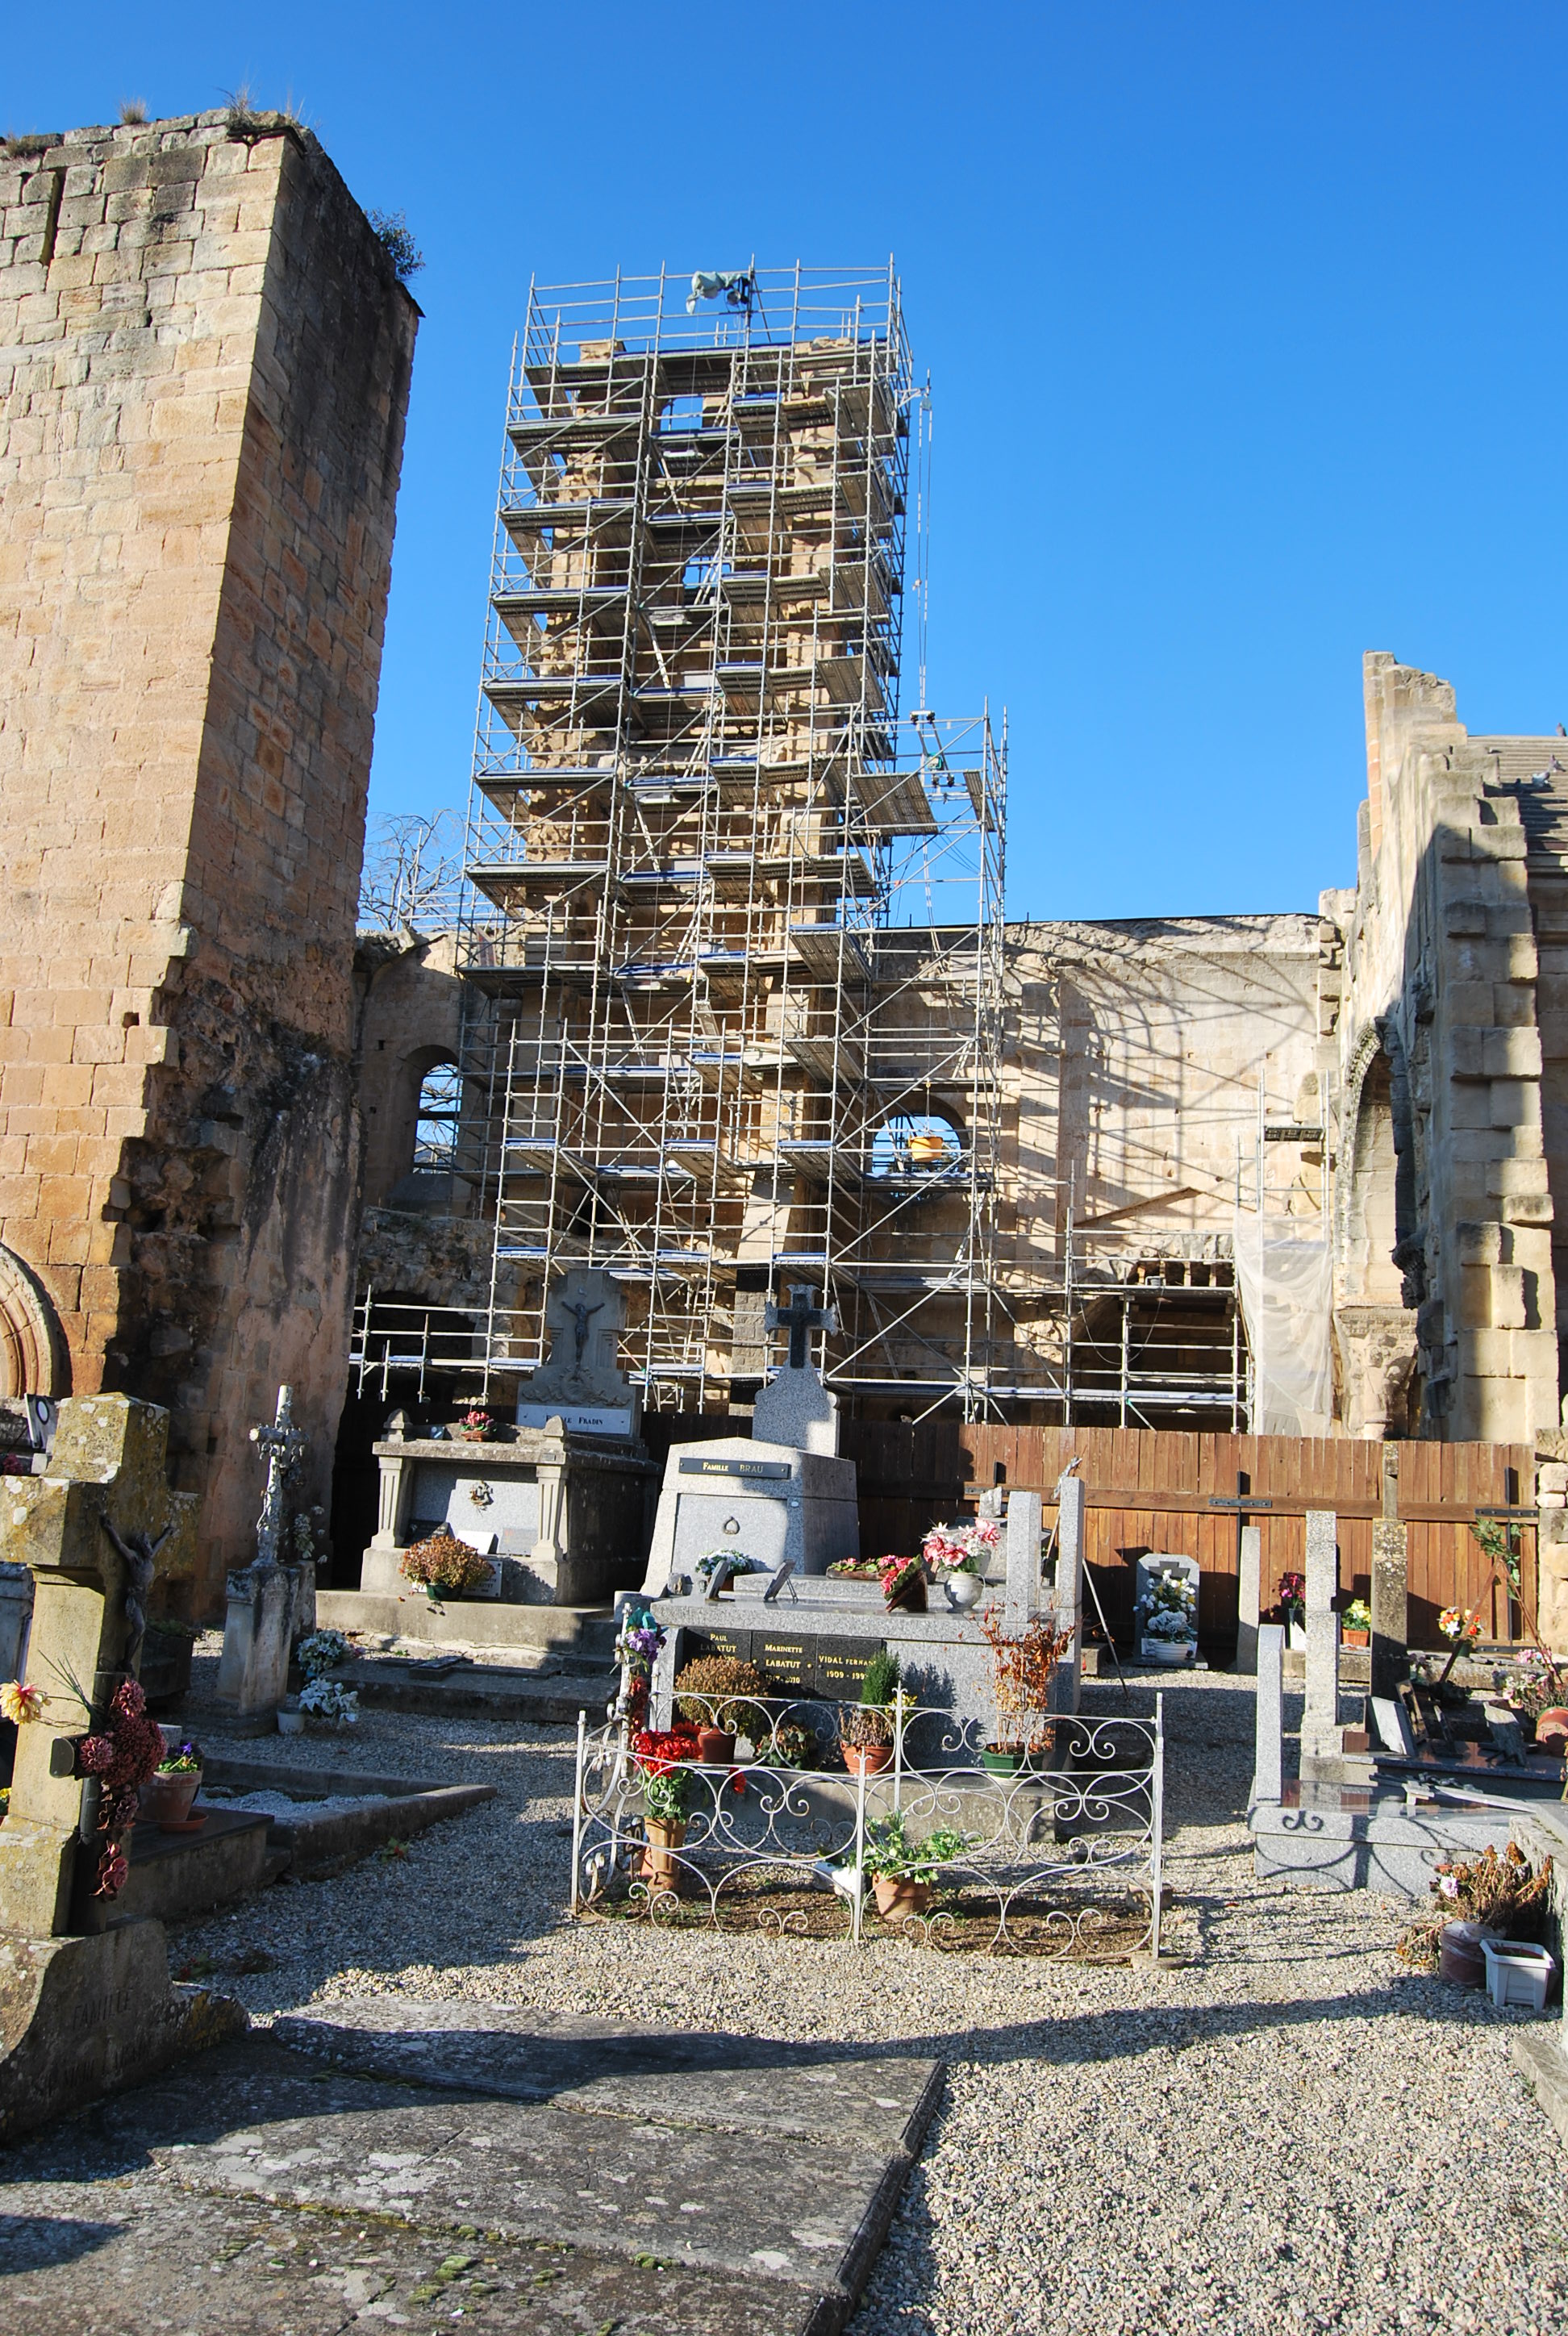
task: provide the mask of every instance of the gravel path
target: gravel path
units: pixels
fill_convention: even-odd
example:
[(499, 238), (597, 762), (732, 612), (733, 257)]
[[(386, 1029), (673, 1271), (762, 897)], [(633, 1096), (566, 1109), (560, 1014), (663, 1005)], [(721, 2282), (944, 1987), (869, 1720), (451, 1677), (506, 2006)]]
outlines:
[[(499, 1799), (331, 1881), (281, 1886), (225, 1918), (172, 1937), (171, 1961), (276, 1958), (272, 1968), (224, 1981), (258, 2018), (344, 1992), (395, 1991), (859, 2042), (898, 2042), (950, 2060), (948, 2094), (851, 2336), (982, 2336), (1081, 2324), (1089, 2336), (1164, 2336), (1164, 2331), (1437, 2331), (1544, 2336), (1568, 2321), (1568, 2160), (1507, 2059), (1508, 2030), (1527, 2016), (1402, 1971), (1391, 1951), (1407, 1910), (1367, 1894), (1312, 1894), (1253, 1882), (1242, 1814), (1251, 1764), (1251, 1696), (1235, 1681), (1201, 1676), (1167, 1688), (1168, 1822), (1177, 1945), (1193, 1961), (1165, 1972), (923, 1953), (889, 1940), (855, 1953), (837, 1944), (648, 1933), (630, 1924), (568, 1925), (560, 1912), (570, 1850), (570, 1735), (367, 1712), (352, 1737), (278, 1746), (289, 1762), (498, 1785)], [(225, 1739), (197, 1720), (204, 1743), (253, 1757), (275, 1747)], [(1088, 1689), (1108, 1709), (1115, 1690)]]

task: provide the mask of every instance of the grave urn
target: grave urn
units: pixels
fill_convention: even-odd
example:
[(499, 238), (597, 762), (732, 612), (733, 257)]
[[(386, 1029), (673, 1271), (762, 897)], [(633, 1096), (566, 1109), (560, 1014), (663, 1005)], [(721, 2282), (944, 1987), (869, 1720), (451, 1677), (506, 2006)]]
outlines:
[(984, 1586), (979, 1574), (971, 1572), (958, 1572), (948, 1574), (943, 1582), (947, 1602), (950, 1610), (957, 1611), (969, 1611), (979, 1602)]
[(910, 1875), (876, 1877), (872, 1885), (873, 1896), (878, 1914), (885, 1921), (898, 1922), (910, 1915), (924, 1913), (930, 1904), (932, 1893), (930, 1885)]

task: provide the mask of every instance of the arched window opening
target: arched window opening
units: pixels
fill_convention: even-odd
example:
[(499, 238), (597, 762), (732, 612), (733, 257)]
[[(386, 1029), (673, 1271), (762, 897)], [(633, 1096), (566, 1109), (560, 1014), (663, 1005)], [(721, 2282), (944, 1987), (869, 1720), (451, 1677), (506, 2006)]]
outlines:
[(1347, 1294), (1360, 1302), (1399, 1307), (1403, 1302), (1403, 1273), (1393, 1259), (1399, 1235), (1397, 1184), (1399, 1165), (1396, 1151), (1390, 1066), (1386, 1056), (1379, 1055), (1367, 1072), (1358, 1109), (1349, 1215)]
[(461, 1110), (461, 1078), (456, 1064), (450, 1062), (436, 1064), (424, 1076), (419, 1089), (413, 1166), (417, 1173), (450, 1174), (456, 1166), (457, 1136)]

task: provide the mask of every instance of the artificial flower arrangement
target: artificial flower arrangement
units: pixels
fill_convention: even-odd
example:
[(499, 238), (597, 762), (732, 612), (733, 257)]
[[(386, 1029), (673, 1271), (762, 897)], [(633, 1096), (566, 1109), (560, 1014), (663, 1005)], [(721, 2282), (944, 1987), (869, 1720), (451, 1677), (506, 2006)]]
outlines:
[(634, 1727), (641, 1728), (649, 1698), (653, 1667), (667, 1635), (654, 1620), (650, 1608), (641, 1601), (630, 1601), (622, 1611), (621, 1625), (612, 1650), (622, 1669), (623, 1682), (616, 1708), (616, 1716), (628, 1718)]
[(927, 1576), (922, 1558), (889, 1555), (881, 1559), (879, 1572), (884, 1603), (890, 1611), (900, 1609), (922, 1613), (927, 1608)]
[(302, 1676), (308, 1681), (323, 1676), (346, 1660), (349, 1651), (348, 1640), (342, 1632), (328, 1629), (316, 1631), (299, 1641), (297, 1650), (297, 1658)]
[(482, 1406), (472, 1406), (453, 1424), (452, 1433), (456, 1439), (467, 1442), (484, 1442), (499, 1440), (498, 1425), (490, 1411)]
[(1144, 1637), (1177, 1641), (1196, 1638), (1195, 1595), (1191, 1581), (1173, 1571), (1164, 1571), (1154, 1580), (1147, 1595), (1147, 1607), (1142, 1632)]
[(336, 1681), (319, 1677), (312, 1679), (300, 1694), (297, 1704), (300, 1712), (331, 1728), (338, 1729), (356, 1725), (359, 1718), (358, 1693)]
[(867, 1557), (833, 1562), (826, 1569), (828, 1576), (839, 1579), (877, 1581), (887, 1560)]
[(18, 1727), (42, 1718), (45, 1698), (44, 1689), (35, 1685), (28, 1685), (14, 1680), (0, 1686), (0, 1715)]
[(458, 1538), (443, 1523), (432, 1535), (404, 1550), (400, 1569), (404, 1578), (424, 1588), (433, 1601), (442, 1593), (456, 1594), (473, 1590), (488, 1582), (493, 1571), (491, 1562)]
[(1452, 1641), (1474, 1644), (1480, 1635), (1481, 1626), (1478, 1615), (1467, 1613), (1466, 1610), (1458, 1605), (1443, 1609), (1438, 1617), (1438, 1627), (1442, 1633)]
[(1502, 1854), (1489, 1844), (1478, 1858), (1466, 1862), (1446, 1861), (1438, 1865), (1429, 1889), (1435, 1904), (1408, 1926), (1397, 1942), (1397, 1951), (1404, 1961), (1422, 1969), (1437, 1968), (1443, 1927), (1450, 1921), (1475, 1921), (1499, 1936), (1539, 1942), (1550, 1907), (1553, 1861), (1548, 1856), (1538, 1870), (1516, 1844), (1510, 1843)]
[(83, 1774), (98, 1783), (96, 1829), (104, 1837), (93, 1895), (112, 1899), (122, 1886), (128, 1872), (128, 1859), (121, 1844), (139, 1814), (141, 1788), (157, 1774), (166, 1751), (161, 1729), (145, 1715), (145, 1695), (138, 1681), (125, 1679), (116, 1689), (111, 1702), (106, 1728), (83, 1737), (77, 1747), (77, 1764)]
[(998, 1546), (1001, 1536), (1000, 1525), (993, 1519), (984, 1519), (955, 1525), (937, 1525), (930, 1529), (922, 1543), (921, 1555), (928, 1566), (949, 1572), (979, 1573), (991, 1552)]
[(1304, 1622), (1306, 1584), (1303, 1573), (1292, 1572), (1281, 1575), (1277, 1587), (1277, 1597), (1280, 1607), (1287, 1621)]
[(1354, 1599), (1347, 1605), (1341, 1615), (1341, 1633), (1348, 1644), (1364, 1644), (1368, 1642), (1371, 1630), (1371, 1611), (1368, 1602), (1360, 1599)]

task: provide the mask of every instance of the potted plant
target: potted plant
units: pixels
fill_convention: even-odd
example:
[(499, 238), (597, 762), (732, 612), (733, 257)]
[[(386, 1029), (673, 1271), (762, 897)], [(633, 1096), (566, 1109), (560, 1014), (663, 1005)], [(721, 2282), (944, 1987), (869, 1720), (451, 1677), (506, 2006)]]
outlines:
[(748, 1661), (731, 1655), (699, 1656), (686, 1665), (674, 1681), (675, 1704), (680, 1718), (696, 1736), (699, 1760), (707, 1765), (726, 1765), (734, 1761), (737, 1734), (746, 1733), (755, 1745), (767, 1735), (767, 1717), (758, 1699), (768, 1695), (768, 1683), (764, 1674)]
[(890, 1554), (881, 1561), (880, 1578), (884, 1602), (888, 1611), (927, 1611), (927, 1577), (922, 1560), (918, 1557), (901, 1558)]
[(1055, 1630), (1040, 1621), (1032, 1621), (1018, 1638), (1007, 1634), (994, 1607), (984, 1611), (980, 1622), (989, 1648), (990, 1691), (997, 1721), (997, 1735), (981, 1748), (981, 1765), (993, 1774), (1016, 1774), (1045, 1745), (1051, 1684), (1057, 1666), (1073, 1641), (1070, 1630)]
[(983, 1518), (969, 1523), (933, 1527), (923, 1542), (921, 1553), (924, 1563), (941, 1577), (949, 1606), (955, 1611), (969, 1611), (978, 1601), (982, 1591), (981, 1569), (1000, 1541), (1000, 1528), (994, 1520)]
[(302, 1690), (297, 1699), (297, 1710), (307, 1720), (335, 1732), (357, 1725), (359, 1713), (357, 1691), (327, 1678), (316, 1678)]
[(161, 1825), (182, 1825), (190, 1819), (190, 1808), (203, 1778), (203, 1756), (195, 1739), (184, 1739), (166, 1750), (155, 1774), (139, 1787), (139, 1814), (142, 1818)]
[(1144, 1660), (1169, 1668), (1192, 1662), (1196, 1650), (1195, 1590), (1189, 1579), (1173, 1568), (1165, 1568), (1153, 1581), (1144, 1596), (1140, 1650)]
[(691, 1764), (699, 1753), (695, 1731), (683, 1728), (666, 1731), (639, 1730), (633, 1739), (632, 1750), (642, 1775), (644, 1825), (647, 1844), (640, 1867), (640, 1876), (667, 1889), (679, 1890), (679, 1865), (676, 1853), (684, 1846), (692, 1784)]
[(879, 1915), (886, 1921), (898, 1921), (929, 1908), (937, 1868), (962, 1854), (969, 1845), (969, 1835), (950, 1828), (938, 1828), (916, 1844), (909, 1842), (903, 1815), (895, 1813), (875, 1820), (865, 1830), (864, 1865)]
[(460, 1597), (487, 1583), (494, 1571), (489, 1560), (456, 1537), (443, 1522), (432, 1535), (404, 1550), (400, 1569), (404, 1578), (424, 1588), (431, 1604), (439, 1603), (443, 1597)]
[(877, 1775), (893, 1759), (899, 1702), (901, 1694), (900, 1660), (885, 1648), (872, 1654), (862, 1679), (858, 1704), (845, 1708), (842, 1716), (840, 1747), (847, 1768), (854, 1775)]
[(1286, 1572), (1281, 1576), (1277, 1587), (1277, 1598), (1286, 1635), (1285, 1642), (1288, 1649), (1299, 1649), (1304, 1642), (1305, 1622), (1305, 1576), (1300, 1572)]
[(1356, 1598), (1344, 1610), (1341, 1620), (1341, 1640), (1347, 1646), (1366, 1647), (1369, 1645), (1371, 1626), (1371, 1611), (1367, 1601)]
[(466, 1409), (452, 1426), (451, 1433), (456, 1440), (472, 1443), (480, 1443), (497, 1440), (499, 1430), (493, 1416), (485, 1406), (474, 1405)]

